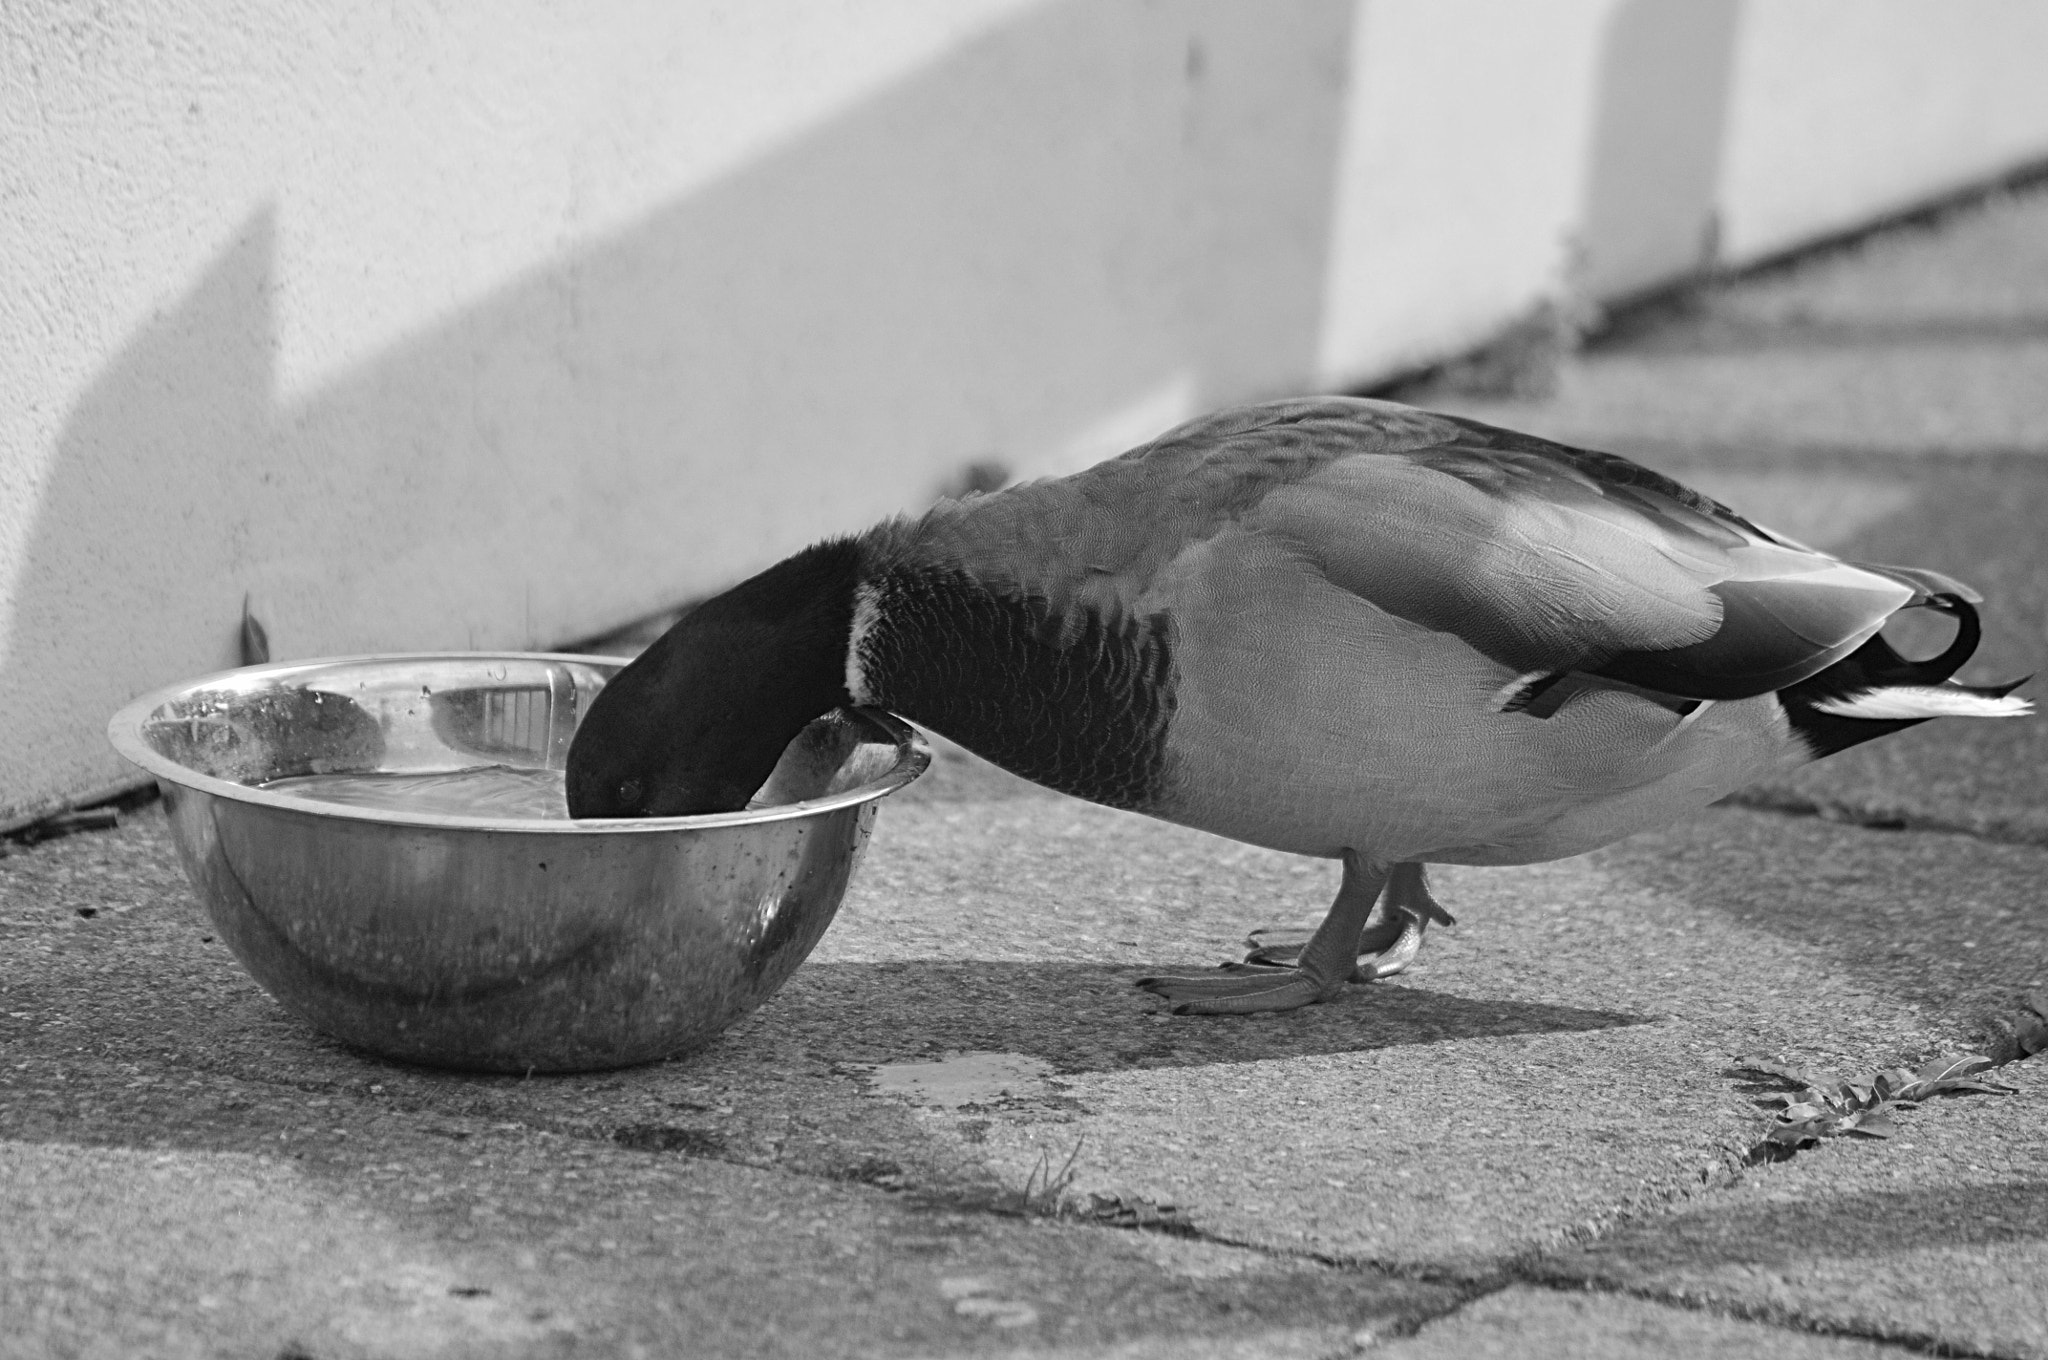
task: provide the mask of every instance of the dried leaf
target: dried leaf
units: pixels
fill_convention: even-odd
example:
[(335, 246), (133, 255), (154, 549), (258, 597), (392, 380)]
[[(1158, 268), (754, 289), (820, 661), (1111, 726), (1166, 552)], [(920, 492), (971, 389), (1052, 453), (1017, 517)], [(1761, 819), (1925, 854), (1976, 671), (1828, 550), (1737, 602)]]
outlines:
[(2015, 1042), (2022, 1052), (2030, 1056), (2038, 1054), (2048, 1049), (2048, 1020), (2036, 1015), (2022, 1015), (2015, 1024)]
[(1940, 1083), (1927, 1091), (1926, 1095), (1992, 1094), (2016, 1094), (2019, 1088), (1981, 1077), (1952, 1080)]
[(1196, 1232), (1192, 1218), (1176, 1205), (1156, 1203), (1139, 1197), (1091, 1193), (1086, 1216), (1095, 1222), (1114, 1227), (1157, 1231), (1185, 1235)]
[(1934, 1060), (1919, 1070), (1914, 1081), (1896, 1094), (1895, 1099), (1903, 1101), (1920, 1101), (1937, 1094), (2008, 1094), (2014, 1089), (2000, 1084), (1979, 1079), (1974, 1076), (1994, 1066), (1990, 1059), (1982, 1055), (1968, 1055), (1961, 1058)]
[(1764, 1078), (1800, 1088), (1814, 1086), (1828, 1080), (1824, 1075), (1812, 1074), (1783, 1060), (1759, 1054), (1738, 1058), (1730, 1069), (1737, 1074)]
[[(1771, 1058), (1754, 1056), (1740, 1060), (1732, 1074), (1761, 1076), (1800, 1089), (1760, 1097), (1759, 1104), (1780, 1107), (1771, 1126), (1745, 1157), (1747, 1164), (1784, 1160), (1825, 1138), (1847, 1135), (1887, 1138), (1897, 1132), (1893, 1111), (1934, 1096), (1975, 1093), (2009, 1094), (2016, 1090), (1981, 1075), (1996, 1065), (1983, 1054), (1933, 1060), (1916, 1071), (1903, 1068), (1884, 1070), (1866, 1080), (1841, 1081), (1808, 1073)], [(2038, 1042), (2048, 1048), (2048, 1015), (2044, 1015)]]
[(1838, 1124), (1838, 1132), (1881, 1138), (1889, 1137), (1898, 1131), (1890, 1117), (1888, 1105), (1855, 1112), (1844, 1117)]
[(1989, 1057), (1982, 1055), (1967, 1055), (1960, 1058), (1934, 1060), (1922, 1067), (1915, 1075), (1917, 1082), (1936, 1082), (1965, 1076), (1991, 1068), (1994, 1064)]
[(1802, 1123), (1777, 1125), (1767, 1132), (1763, 1141), (1767, 1144), (1777, 1145), (1790, 1150), (1795, 1150), (1819, 1142), (1823, 1132), (1818, 1124), (1813, 1122)]
[(250, 597), (245, 591), (237, 643), (241, 666), (249, 666), (267, 663), (270, 659), (270, 646), (264, 626), (251, 612)]

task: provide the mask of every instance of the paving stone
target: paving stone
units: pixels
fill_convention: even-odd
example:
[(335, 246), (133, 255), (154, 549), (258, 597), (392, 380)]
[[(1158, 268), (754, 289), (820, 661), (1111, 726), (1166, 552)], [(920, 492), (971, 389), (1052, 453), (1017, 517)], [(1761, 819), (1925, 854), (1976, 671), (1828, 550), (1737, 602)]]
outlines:
[(1932, 230), (1916, 228), (1874, 236), (1848, 250), (1717, 287), (1678, 306), (1642, 317), (1564, 368), (1556, 396), (1543, 400), (1489, 400), (1419, 389), (1408, 396), (1419, 404), (1453, 406), (1479, 418), (1596, 446), (1642, 444), (1906, 454), (2003, 451), (2048, 454), (2048, 192), (2036, 188), (1952, 216)]
[(973, 1354), (1039, 1344), (1078, 1354), (1184, 1343), (1197, 1354), (1327, 1353), (1360, 1327), (1406, 1327), (1455, 1303), (1452, 1289), (1183, 1239), (986, 1212), (871, 1187), (429, 1113), (330, 1099), (314, 1114), (296, 1090), (212, 1077), (198, 1093), (139, 1094), (116, 1111), (78, 1098), (81, 1087), (121, 1086), (128, 1073), (87, 1064), (66, 1068), (61, 1090), (35, 1072), (0, 1086), (0, 1176), (10, 1227), (0, 1238), (0, 1314), (8, 1317), (7, 1355), (311, 1355), (315, 1356), (716, 1354), (721, 1356)]
[(216, 946), (172, 869), (160, 814), (144, 811), (115, 833), (43, 845), (0, 863), (0, 1180), (11, 1228), (0, 1236), (0, 1308), (19, 1339), (54, 1354), (518, 1355), (672, 1353), (680, 1340), (711, 1355), (954, 1354), (1037, 1346), (1058, 1353), (1324, 1354), (1361, 1326), (1407, 1326), (1456, 1302), (1452, 1287), (1153, 1233), (1115, 1231), (1042, 1214), (985, 1170), (936, 1164), (901, 1105), (872, 1097), (826, 1053), (795, 1059), (770, 1045), (702, 1066), (686, 1062), (573, 1079), (473, 1078), (382, 1063), (321, 1040), (258, 991)]
[[(1763, 1047), (1816, 1063), (1892, 1065), (1957, 1045), (1967, 1017), (2025, 974), (2024, 932), (2000, 925), (2013, 887), (2048, 866), (2045, 852), (1944, 837), (1891, 836), (1935, 882), (1975, 886), (1947, 910), (1996, 946), (2009, 971), (1982, 986), (1906, 890), (1879, 904), (1914, 929), (1882, 943), (1909, 960), (1897, 973), (1859, 971), (1872, 901), (1812, 839), (1874, 834), (1766, 814), (1709, 813), (1709, 831), (1674, 832), (1663, 850), (1503, 871), (1446, 870), (1439, 889), (1462, 925), (1434, 935), (1414, 974), (1299, 1013), (1255, 1021), (1168, 1016), (1129, 984), (1137, 975), (1228, 958), (1248, 927), (1317, 917), (1335, 884), (1332, 868), (1047, 795), (889, 807), (862, 878), (824, 946), (779, 996), (702, 1055), (637, 1071), (535, 1080), (434, 1073), (366, 1060), (310, 1033), (254, 988), (203, 934), (179, 888), (162, 908), (131, 905), (78, 864), (46, 876), (42, 968), (4, 993), (23, 1049), (56, 1066), (82, 1061), (288, 1085), (306, 1093), (430, 1115), (507, 1122), (591, 1138), (664, 1138), (736, 1161), (846, 1180), (882, 1179), (982, 1201), (1016, 1194), (1082, 1144), (1071, 1192), (1181, 1205), (1203, 1229), (1257, 1246), (1463, 1271), (1597, 1227), (1629, 1206), (1689, 1192), (1717, 1174), (1757, 1136), (1762, 1119), (1722, 1073), (1736, 1055)], [(1053, 1074), (1043, 1089), (990, 1108), (923, 1108), (868, 1090), (870, 1066), (963, 1050), (1035, 1057)], [(100, 871), (129, 883), (163, 833), (140, 818), (125, 851), (91, 850)], [(1810, 930), (1788, 933), (1769, 908), (1789, 893), (1805, 904)], [(117, 1113), (126, 1090), (88, 1090), (79, 1117)], [(89, 922), (65, 904), (88, 898), (116, 904)]]
[[(1757, 813), (1708, 813), (1695, 861), (1732, 840), (1752, 852), (1720, 869), (1692, 861), (1662, 878), (1616, 852), (1553, 865), (1440, 872), (1440, 894), (1462, 925), (1435, 936), (1409, 979), (1354, 990), (1338, 1003), (1263, 1021), (1158, 1017), (1126, 990), (1130, 977), (1158, 968), (1198, 966), (1232, 954), (1245, 927), (1319, 915), (1334, 878), (1325, 867), (1058, 800), (1019, 800), (891, 810), (898, 839), (879, 844), (871, 874), (810, 972), (829, 999), (795, 986), (731, 1045), (806, 1042), (827, 1028), (848, 1057), (885, 1062), (961, 1049), (1039, 1057), (1057, 1073), (1044, 1093), (981, 1110), (919, 1109), (917, 1120), (934, 1141), (955, 1138), (1015, 1184), (1080, 1147), (1075, 1190), (1183, 1206), (1206, 1229), (1245, 1242), (1457, 1271), (1600, 1225), (1622, 1205), (1692, 1192), (1760, 1135), (1763, 1117), (1723, 1073), (1735, 1056), (1761, 1047), (1846, 1066), (1916, 1060), (1963, 1044), (1974, 1020), (2044, 956), (2015, 926), (2005, 972), (1988, 982), (1952, 959), (1954, 940), (1917, 925), (1924, 907), (1910, 887), (1879, 905), (1916, 929), (1873, 942), (1871, 892), (1843, 891), (1840, 856), (1817, 856), (1813, 838), (1870, 839), (1874, 833)], [(2048, 859), (2030, 847), (2002, 847), (1991, 864), (1967, 838), (1899, 836), (1924, 874), (1971, 887), (1950, 918), (1986, 938)], [(1747, 902), (1799, 900), (1816, 924), (1803, 940), (1764, 913), (1696, 902), (1687, 886), (1721, 872)], [(1857, 942), (1902, 956), (1899, 968), (1858, 975)], [(877, 993), (854, 984), (870, 972), (896, 984)], [(1059, 924), (1018, 908), (1037, 901)]]
[(1852, 1337), (1817, 1335), (1700, 1310), (1682, 1309), (1616, 1294), (1571, 1293), (1517, 1286), (1494, 1293), (1422, 1328), (1415, 1336), (1370, 1349), (1375, 1360), (1519, 1360), (1533, 1356), (1568, 1356), (1576, 1360), (1664, 1360), (1675, 1356), (1735, 1360), (1767, 1355), (1783, 1360), (1893, 1360), (1903, 1354), (1898, 1347)]
[(1742, 1180), (1542, 1263), (1545, 1273), (1744, 1311), (1797, 1324), (1835, 1328), (1963, 1353), (2021, 1357), (2048, 1357), (2048, 1306), (2040, 1283), (2048, 1277), (2048, 1063), (2032, 1060), (2000, 1068), (1995, 1076), (2019, 1088), (2017, 1095), (1952, 1097), (1930, 1101), (1900, 1118), (1900, 1131), (1889, 1140), (1838, 1140), (1754, 1171)]
[(1854, 976), (1859, 984), (1917, 1011), (1935, 1023), (1939, 1043), (1980, 1049), (1998, 1042), (1998, 1019), (2011, 1015), (2019, 998), (2048, 982), (2048, 895), (2042, 887), (2043, 851), (2034, 847), (1987, 843), (1970, 837), (1867, 831), (1818, 820), (1727, 808), (1630, 839), (1595, 856), (1603, 869), (1637, 885), (1683, 896), (1698, 910), (1726, 915), (1773, 938), (1821, 952), (1828, 971)]

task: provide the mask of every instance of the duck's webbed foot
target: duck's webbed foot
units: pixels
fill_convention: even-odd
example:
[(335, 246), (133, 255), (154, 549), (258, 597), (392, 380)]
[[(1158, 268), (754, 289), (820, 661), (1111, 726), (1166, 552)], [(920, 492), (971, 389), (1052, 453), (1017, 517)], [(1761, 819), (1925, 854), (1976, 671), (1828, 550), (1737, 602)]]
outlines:
[(1213, 974), (1185, 977), (1169, 976), (1140, 978), (1136, 985), (1170, 1001), (1173, 1014), (1244, 1014), (1288, 1010), (1333, 998), (1343, 990), (1343, 978), (1332, 985), (1295, 967), (1275, 967), (1226, 963)]
[[(1386, 891), (1366, 922), (1358, 941), (1358, 957), (1349, 981), (1362, 983), (1404, 972), (1418, 954), (1428, 924), (1455, 925), (1455, 919), (1434, 898), (1427, 886), (1423, 863), (1402, 863), (1392, 866)], [(1281, 928), (1265, 928), (1250, 933), (1246, 965), (1284, 965), (1293, 963), (1312, 936), (1306, 932)]]
[(1338, 996), (1357, 970), (1360, 939), (1372, 910), (1389, 878), (1389, 869), (1346, 852), (1342, 885), (1328, 915), (1308, 942), (1295, 951), (1290, 967), (1256, 961), (1227, 965), (1216, 973), (1192, 977), (1156, 977), (1140, 979), (1137, 985), (1169, 1000), (1175, 1014), (1240, 1014), (1286, 1010)]

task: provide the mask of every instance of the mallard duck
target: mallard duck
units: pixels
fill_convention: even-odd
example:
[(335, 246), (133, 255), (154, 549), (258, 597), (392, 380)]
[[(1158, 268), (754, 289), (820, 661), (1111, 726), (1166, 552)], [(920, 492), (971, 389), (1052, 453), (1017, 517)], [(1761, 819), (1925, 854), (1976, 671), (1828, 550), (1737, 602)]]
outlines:
[[(1572, 856), (1699, 809), (1750, 782), (1937, 716), (2013, 717), (2031, 710), (2008, 686), (1970, 687), (1949, 680), (1978, 644), (1977, 593), (1935, 570), (1850, 563), (1767, 530), (1705, 495), (1626, 459), (1377, 400), (1318, 397), (1245, 406), (1194, 420), (1089, 471), (953, 501), (809, 548), (697, 607), (607, 685), (581, 723), (567, 761), (568, 804), (574, 817), (677, 816), (742, 808), (802, 725), (840, 704), (894, 710), (1030, 780), (1076, 796), (1279, 850), (1341, 860), (1342, 882), (1329, 914), (1305, 943), (1271, 945), (1217, 974), (1140, 980), (1184, 1013), (1288, 1010), (1405, 966), (1430, 922), (1451, 920), (1428, 891), (1425, 864), (1513, 865)], [(1956, 637), (1938, 657), (1908, 662), (1878, 635), (1888, 617), (1914, 607), (1953, 615)]]

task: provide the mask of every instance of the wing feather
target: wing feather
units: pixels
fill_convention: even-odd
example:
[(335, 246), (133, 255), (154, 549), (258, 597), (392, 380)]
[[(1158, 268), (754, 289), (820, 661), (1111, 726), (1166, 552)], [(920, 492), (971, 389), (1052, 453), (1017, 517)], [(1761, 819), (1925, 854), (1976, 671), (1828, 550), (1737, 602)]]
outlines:
[(1854, 565), (1776, 534), (1675, 480), (1614, 454), (1578, 449), (1472, 421), (1359, 398), (1313, 398), (1234, 408), (1187, 423), (1120, 457), (1074, 476), (941, 506), (880, 533), (877, 547), (943, 563), (1045, 603), (1048, 619), (1133, 610), (1181, 553), (1232, 526), (1275, 535), (1339, 587), (1413, 623), (1455, 635), (1517, 675), (1591, 674), (1685, 698), (1742, 698), (1795, 684), (1857, 648), (1897, 609), (1943, 592), (1974, 600), (1968, 588), (1928, 570)]
[(1792, 685), (1856, 650), (1897, 609), (1957, 584), (1929, 572), (1857, 566), (1780, 537), (1688, 487), (1614, 455), (1574, 449), (1464, 421), (1447, 419), (1448, 435), (1429, 446), (1336, 458), (1302, 479), (1269, 490), (1249, 520), (1304, 545), (1332, 582), (1412, 622), (1457, 635), (1516, 674), (1581, 672), (1688, 698), (1739, 699)]

